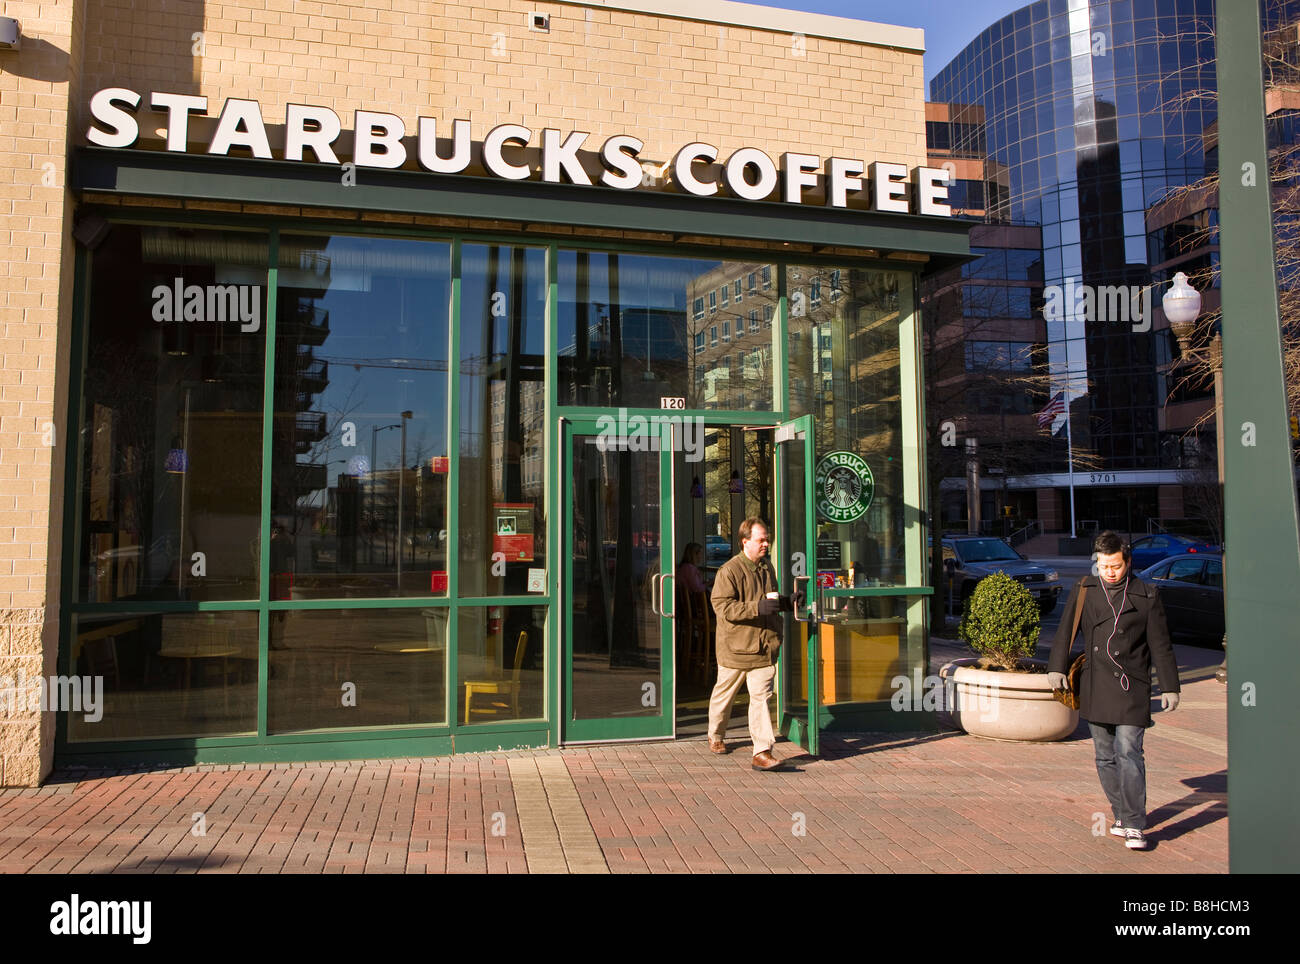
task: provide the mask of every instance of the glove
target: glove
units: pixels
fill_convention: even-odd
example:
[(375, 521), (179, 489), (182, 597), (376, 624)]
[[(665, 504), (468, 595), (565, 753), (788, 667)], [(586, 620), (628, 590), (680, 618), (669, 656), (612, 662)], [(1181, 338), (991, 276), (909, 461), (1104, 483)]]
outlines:
[(772, 615), (777, 613), (781, 610), (781, 605), (779, 599), (765, 597), (758, 602), (758, 615), (763, 616)]
[(792, 597), (792, 605), (794, 609), (799, 610), (803, 609), (806, 603), (806, 594), (802, 589), (794, 593)]
[(1062, 673), (1048, 672), (1047, 677), (1050, 688), (1054, 690), (1068, 690), (1068, 682), (1066, 674)]
[(794, 611), (794, 604), (791, 597), (787, 596), (780, 596), (778, 599), (781, 611), (791, 612)]
[(1180, 700), (1180, 693), (1161, 693), (1161, 706), (1163, 711), (1172, 712), (1178, 707)]

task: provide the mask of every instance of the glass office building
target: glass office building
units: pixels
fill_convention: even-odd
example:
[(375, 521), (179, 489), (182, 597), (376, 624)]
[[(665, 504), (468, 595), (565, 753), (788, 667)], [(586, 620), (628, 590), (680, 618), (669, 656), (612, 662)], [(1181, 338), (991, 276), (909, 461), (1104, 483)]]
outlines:
[[(1215, 121), (1214, 4), (1207, 0), (1046, 0), (1027, 6), (989, 26), (931, 81), (931, 100), (978, 110), (979, 124), (945, 124), (946, 150), (984, 153), (1000, 176), (988, 180), (984, 203), (988, 221), (1041, 226), (1043, 286), (1070, 290), (1160, 287), (1149, 301), (1116, 312), (1073, 312), (1046, 320), (1044, 359), (1052, 380), (1048, 396), (1064, 392), (1075, 446), (1094, 454), (1093, 468), (1077, 476), (1076, 511), (1079, 521), (1144, 532), (1149, 518), (1180, 516), (1183, 469), (1204, 464), (1196, 442), (1166, 423), (1164, 410), (1170, 389), (1165, 372), (1176, 350), (1158, 312), (1166, 276), (1152, 272), (1147, 213), (1173, 190), (1202, 179), (1218, 162), (1206, 158), (1206, 134)], [(1039, 515), (1050, 529), (1069, 528), (1066, 464), (1054, 460), (1017, 484), (1039, 490)], [(1264, 3), (1267, 28), (1296, 20), (1300, 3)], [(1050, 428), (1064, 437), (1064, 412)]]

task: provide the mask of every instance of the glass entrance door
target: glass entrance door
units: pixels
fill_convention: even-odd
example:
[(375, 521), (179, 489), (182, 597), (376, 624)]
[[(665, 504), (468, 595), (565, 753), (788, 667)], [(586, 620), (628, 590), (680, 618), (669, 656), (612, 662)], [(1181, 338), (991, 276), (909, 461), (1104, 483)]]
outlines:
[(673, 731), (673, 671), (672, 648), (675, 595), (673, 561), (671, 424), (634, 417), (620, 422), (613, 418), (564, 420), (562, 488), (564, 548), (562, 565), (564, 678), (562, 741), (569, 742), (670, 737)]
[(818, 755), (821, 662), (817, 620), (816, 581), (814, 494), (814, 446), (812, 416), (804, 416), (778, 426), (775, 433), (774, 464), (777, 544), (774, 551), (782, 593), (805, 592), (805, 603), (787, 616), (778, 674), (778, 700), (781, 729), (788, 738), (814, 756)]

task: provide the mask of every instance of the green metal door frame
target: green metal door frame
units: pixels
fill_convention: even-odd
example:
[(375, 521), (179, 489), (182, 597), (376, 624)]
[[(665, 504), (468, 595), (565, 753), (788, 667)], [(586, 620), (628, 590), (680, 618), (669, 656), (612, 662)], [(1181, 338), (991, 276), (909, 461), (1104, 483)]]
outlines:
[[(816, 572), (816, 523), (813, 493), (815, 452), (813, 416), (804, 415), (778, 425), (774, 447), (776, 489), (775, 502), (778, 518), (774, 520), (780, 591), (788, 595), (803, 587), (809, 604), (814, 596)], [(806, 711), (801, 715), (791, 706), (799, 689), (797, 682), (789, 678), (790, 659), (781, 659), (777, 688), (778, 716), (781, 732), (814, 757), (819, 754), (821, 688), (820, 683), (820, 649), (815, 607), (806, 604), (803, 608), (807, 616), (808, 636), (804, 658), (808, 683)], [(791, 487), (785, 449), (788, 445), (802, 448), (803, 462), (804, 524), (802, 533), (788, 533), (782, 516), (791, 499)], [(787, 615), (785, 632), (788, 645), (796, 645), (798, 620), (798, 613)], [(793, 553), (803, 552), (802, 573)], [(788, 538), (793, 544), (785, 544)]]
[(563, 417), (560, 468), (561, 557), (559, 674), (562, 681), (559, 743), (581, 743), (672, 738), (675, 725), (675, 670), (674, 611), (662, 605), (665, 600), (675, 608), (675, 590), (667, 592), (663, 582), (676, 579), (672, 569), (675, 552), (673, 541), (673, 472), (671, 424), (648, 422), (651, 444), (658, 446), (660, 574), (652, 583), (652, 592), (658, 599), (660, 642), (660, 690), (653, 696), (658, 700), (659, 714), (624, 718), (574, 719), (574, 584), (573, 580), (574, 538), (572, 510), (574, 443), (578, 436), (599, 436), (608, 429), (600, 416)]

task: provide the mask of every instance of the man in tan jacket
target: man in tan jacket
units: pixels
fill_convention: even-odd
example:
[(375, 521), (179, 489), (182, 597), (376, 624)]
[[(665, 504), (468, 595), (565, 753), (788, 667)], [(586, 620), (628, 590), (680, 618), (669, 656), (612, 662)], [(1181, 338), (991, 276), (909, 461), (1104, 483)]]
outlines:
[(709, 708), (709, 739), (712, 752), (727, 753), (724, 736), (731, 707), (742, 683), (747, 683), (749, 694), (749, 727), (753, 745), (752, 768), (768, 772), (782, 765), (770, 752), (775, 742), (770, 710), (776, 655), (781, 644), (782, 612), (794, 609), (790, 598), (778, 596), (776, 575), (768, 556), (770, 549), (769, 527), (759, 518), (747, 518), (739, 528), (743, 551), (724, 564), (717, 573), (711, 597), (716, 617), (716, 652), (719, 669)]

